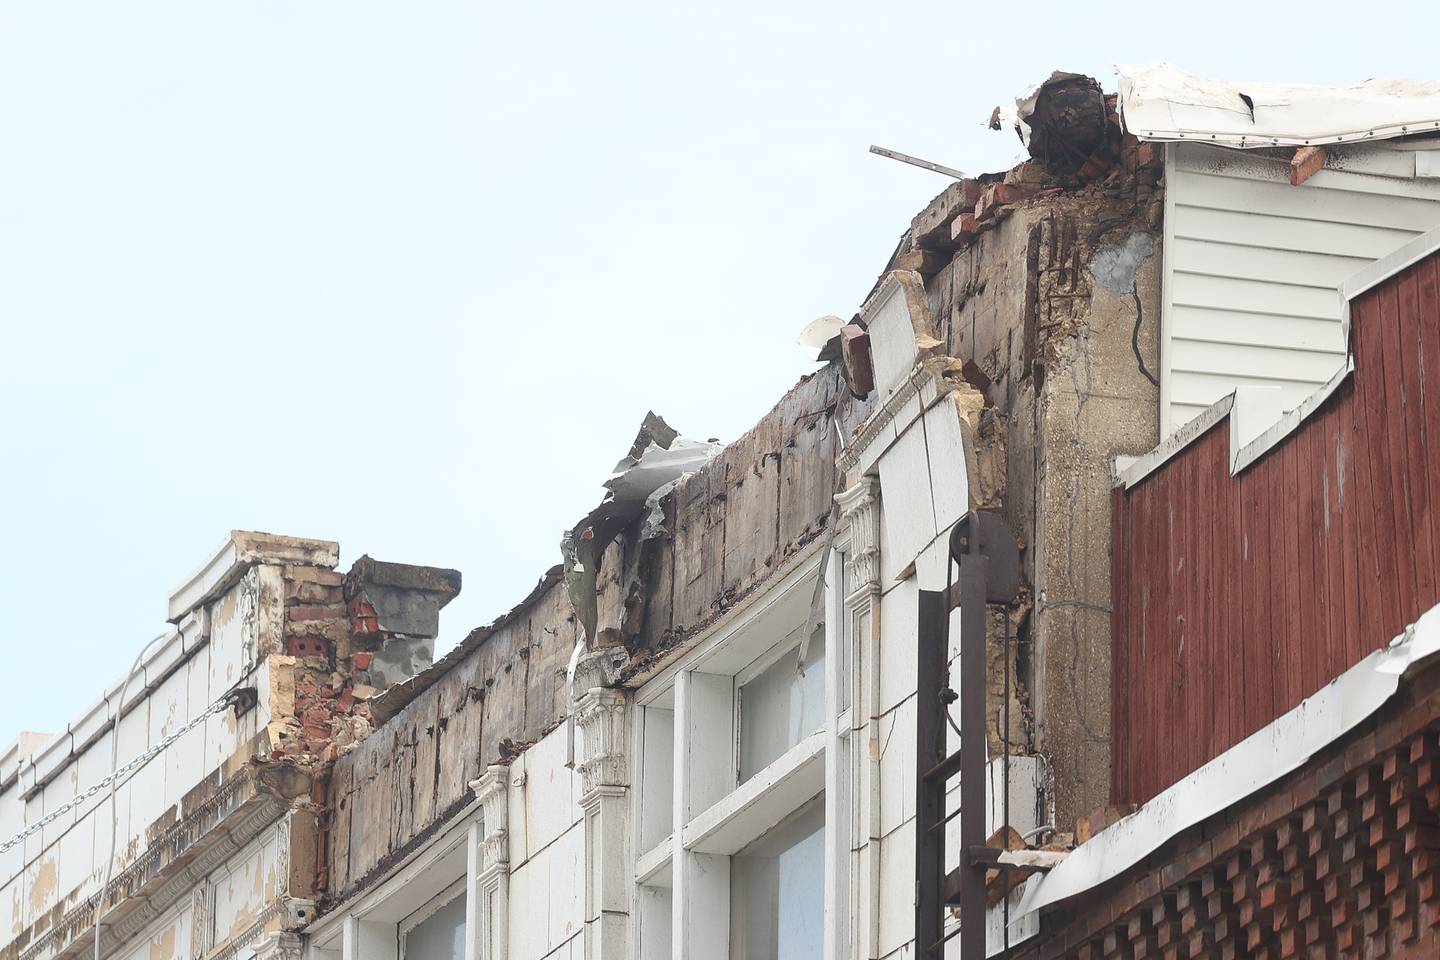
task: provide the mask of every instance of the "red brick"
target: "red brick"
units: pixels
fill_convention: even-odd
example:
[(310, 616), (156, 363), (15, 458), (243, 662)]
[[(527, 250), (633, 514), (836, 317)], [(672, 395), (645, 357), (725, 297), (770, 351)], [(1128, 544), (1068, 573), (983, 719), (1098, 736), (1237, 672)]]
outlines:
[(1326, 153), (1324, 149), (1316, 146), (1305, 146), (1297, 149), (1292, 158), (1290, 166), (1290, 181), (1292, 185), (1299, 186), (1324, 167), (1326, 160)]
[(323, 605), (304, 605), (292, 607), (287, 610), (287, 616), (292, 621), (304, 621), (334, 619), (343, 618), (345, 614), (343, 606), (339, 604), (327, 604)]
[(986, 188), (975, 208), (976, 221), (982, 222), (992, 219), (1000, 208), (1020, 201), (1031, 195), (1035, 191), (1030, 186), (1018, 184), (996, 183)]
[(970, 212), (958, 214), (951, 223), (951, 241), (958, 244), (966, 244), (980, 232), (980, 226), (974, 214)]
[(342, 575), (333, 570), (307, 566), (287, 565), (284, 569), (284, 575), (287, 580), (303, 581), (328, 586), (337, 587), (343, 585), (344, 579)]
[(341, 589), (337, 586), (328, 586), (306, 581), (289, 581), (287, 585), (286, 594), (287, 600), (308, 603), (339, 603), (341, 599)]

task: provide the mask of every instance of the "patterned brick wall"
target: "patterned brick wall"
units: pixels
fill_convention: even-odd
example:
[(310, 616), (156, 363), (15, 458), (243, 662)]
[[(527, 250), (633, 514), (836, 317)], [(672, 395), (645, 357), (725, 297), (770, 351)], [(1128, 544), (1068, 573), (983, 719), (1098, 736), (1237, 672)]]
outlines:
[(1028, 960), (1136, 960), (1153, 957), (1169, 960), (1260, 960), (1440, 957), (1440, 667), (1433, 667), (1415, 679), (1372, 721), (1280, 783), (1190, 831), (1116, 881), (1042, 918), (1042, 938), (1015, 949), (1011, 955)]

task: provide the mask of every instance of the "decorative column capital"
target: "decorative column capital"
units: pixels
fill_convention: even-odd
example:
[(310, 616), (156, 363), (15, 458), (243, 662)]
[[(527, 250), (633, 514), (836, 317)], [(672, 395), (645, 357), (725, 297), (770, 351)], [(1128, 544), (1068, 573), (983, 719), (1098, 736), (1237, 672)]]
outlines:
[(629, 786), (627, 728), (627, 698), (623, 692), (614, 688), (594, 687), (576, 700), (575, 717), (581, 733), (582, 749), (577, 768), (582, 775), (584, 797), (589, 796), (606, 788), (623, 788)]
[(840, 511), (840, 523), (844, 525), (849, 542), (846, 554), (846, 571), (849, 589), (846, 601), (853, 606), (862, 598), (879, 592), (879, 481), (876, 477), (862, 476), (850, 487), (834, 496)]
[(509, 766), (495, 764), (488, 766), (485, 773), (471, 784), (481, 805), (483, 833), (482, 872), (488, 872), (498, 867), (508, 867), (508, 792)]
[(301, 939), (298, 934), (287, 932), (277, 932), (269, 935), (257, 945), (254, 951), (254, 960), (302, 960), (304, 952)]

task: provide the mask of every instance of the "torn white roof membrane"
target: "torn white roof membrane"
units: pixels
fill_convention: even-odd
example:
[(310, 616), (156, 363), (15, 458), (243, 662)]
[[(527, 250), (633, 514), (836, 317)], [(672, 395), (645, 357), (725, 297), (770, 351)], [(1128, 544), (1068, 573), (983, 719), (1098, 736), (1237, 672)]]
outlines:
[(1166, 62), (1142, 65), (1119, 65), (1119, 111), (1126, 131), (1144, 140), (1166, 141), (1193, 140), (1243, 148), (1360, 142), (1440, 132), (1440, 82), (1374, 79), (1347, 88), (1221, 81), (1198, 78)]

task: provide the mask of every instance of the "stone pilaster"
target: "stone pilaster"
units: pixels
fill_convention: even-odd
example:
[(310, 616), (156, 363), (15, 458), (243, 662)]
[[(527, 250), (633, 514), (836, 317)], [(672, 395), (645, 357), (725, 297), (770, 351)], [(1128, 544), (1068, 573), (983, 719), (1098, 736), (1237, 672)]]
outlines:
[(470, 933), (465, 960), (504, 960), (508, 955), (508, 893), (509, 871), (508, 832), (508, 792), (510, 767), (492, 764), (481, 777), (471, 783), (481, 807), (481, 816), (471, 827), (467, 860), (469, 895), (467, 902), (467, 929)]
[(879, 593), (879, 483), (877, 478), (867, 476), (859, 478), (851, 487), (834, 496), (840, 508), (840, 521), (847, 544), (846, 554), (847, 607), (856, 608), (860, 600)]
[(630, 739), (628, 698), (619, 690), (597, 686), (579, 697), (575, 704), (575, 715), (582, 742), (576, 767), (583, 780), (581, 803), (584, 813), (586, 876), (585, 888), (586, 958), (612, 960), (629, 955), (630, 931), (630, 825), (628, 792)]

